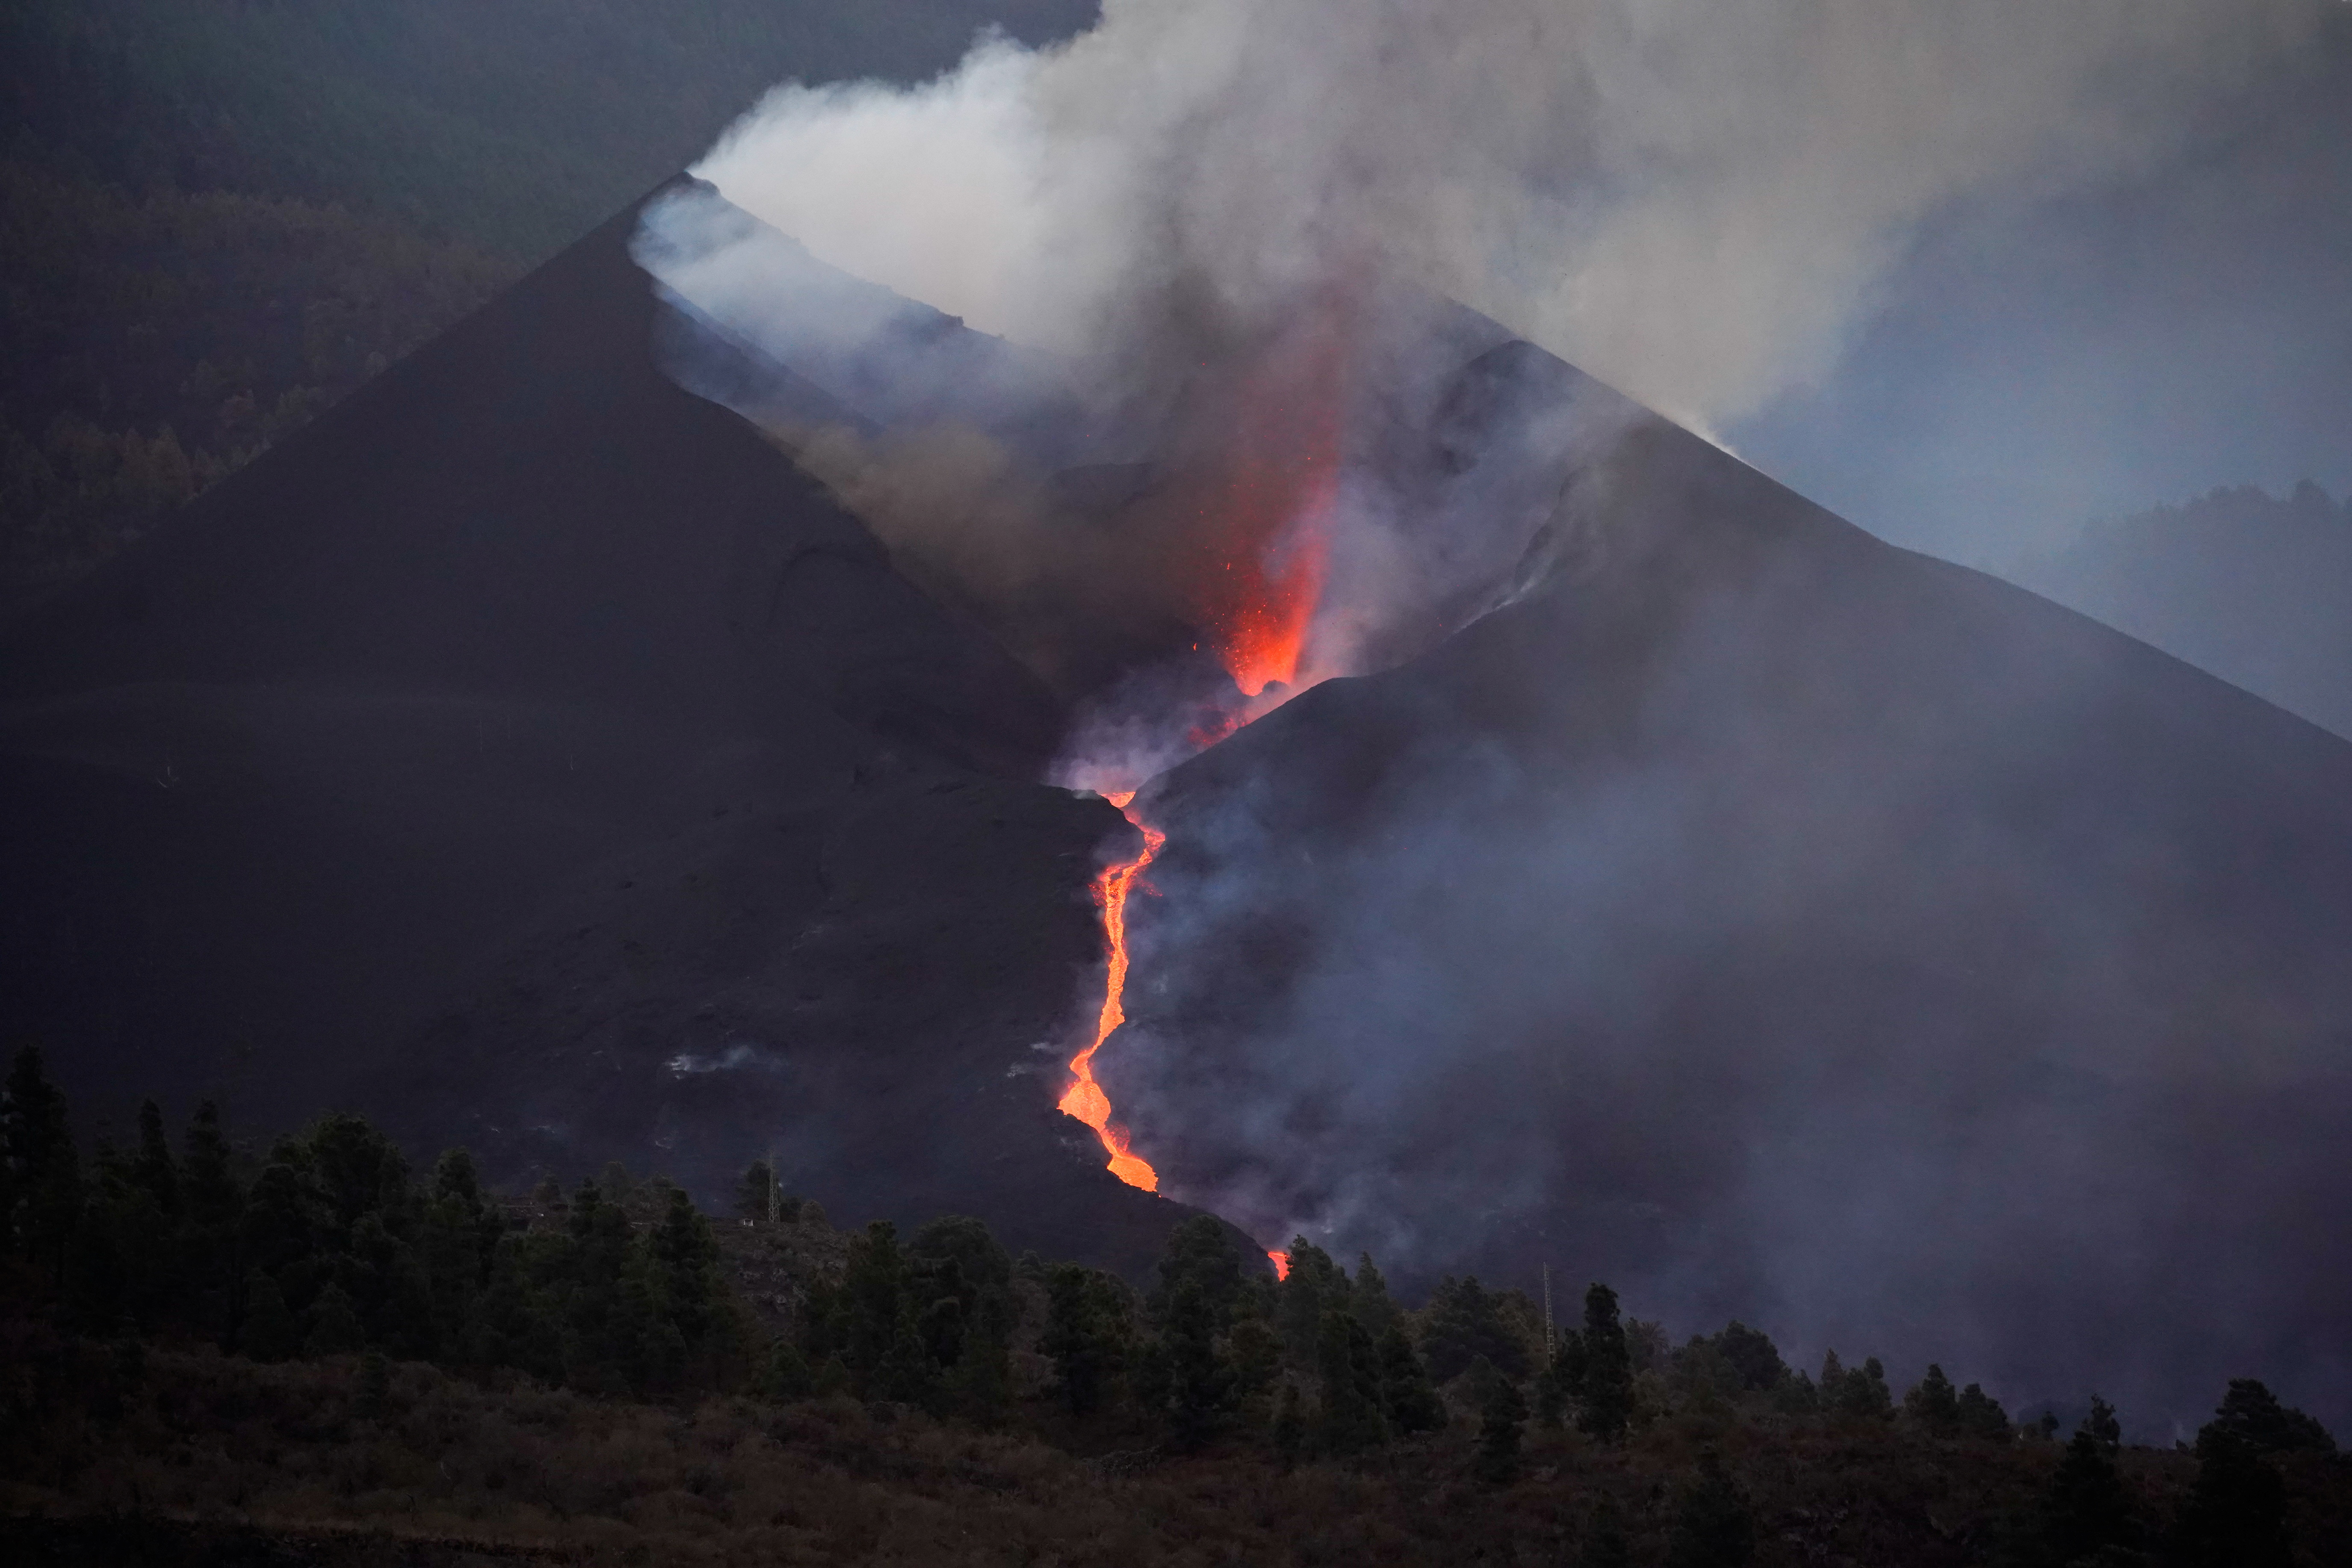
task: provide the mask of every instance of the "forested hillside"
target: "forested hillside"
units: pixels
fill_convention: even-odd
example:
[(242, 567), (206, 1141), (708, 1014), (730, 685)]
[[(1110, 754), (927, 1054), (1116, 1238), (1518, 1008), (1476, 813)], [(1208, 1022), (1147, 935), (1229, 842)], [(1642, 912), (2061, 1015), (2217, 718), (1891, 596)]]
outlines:
[(416, 1173), (402, 1151), (358, 1117), (333, 1113), (260, 1151), (199, 1106), (178, 1139), (149, 1101), (129, 1142), (81, 1161), (68, 1106), (30, 1049), (17, 1053), (0, 1107), (0, 1546), (18, 1561), (441, 1563), (519, 1555), (584, 1562), (1536, 1563), (1713, 1568), (1820, 1563), (2276, 1568), (2340, 1562), (2352, 1547), (2352, 1472), (2326, 1429), (2252, 1379), (2231, 1381), (2192, 1448), (2127, 1447), (2115, 1412), (2095, 1396), (2070, 1438), (2053, 1415), (2019, 1425), (1987, 1394), (1932, 1365), (1900, 1396), (1877, 1358), (1795, 1371), (1768, 1335), (1738, 1322), (1676, 1345), (1597, 1282), (1558, 1326), (1524, 1292), (1448, 1278), (1416, 1309), (1392, 1298), (1369, 1256), (1351, 1270), (1299, 1237), (1277, 1282), (1207, 1215), (1179, 1226), (1149, 1281), (1008, 1253), (978, 1220), (946, 1215), (903, 1237), (886, 1221), (844, 1233), (753, 1165), (716, 1225), (675, 1184), (620, 1170), (522, 1195), (486, 1192), (462, 1151)]
[(948, 66), (990, 24), (1033, 40), (1071, 33), (1092, 17), (1092, 0), (25, 0), (0, 12), (0, 569), (16, 593), (94, 562), (700, 153), (732, 117), (782, 79), (920, 78)]
[(2343, 735), (2352, 738), (2352, 498), (2339, 503), (2308, 480), (2283, 499), (2249, 486), (2213, 491), (2184, 504), (2094, 523), (2065, 551), (2025, 565), (2017, 576), (2025, 584)]

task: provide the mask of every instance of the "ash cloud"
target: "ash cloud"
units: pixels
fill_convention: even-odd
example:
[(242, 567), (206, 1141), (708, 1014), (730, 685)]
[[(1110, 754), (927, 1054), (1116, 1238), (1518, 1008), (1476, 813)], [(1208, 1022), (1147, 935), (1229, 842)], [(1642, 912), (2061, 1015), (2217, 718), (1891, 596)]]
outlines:
[(1368, 268), (1461, 300), (1686, 426), (1717, 427), (1831, 366), (1921, 221), (1983, 193), (2047, 193), (2118, 174), (2159, 156), (2194, 125), (2199, 107), (2305, 37), (2317, 12), (2308, 0), (1802, 1), (1731, 8), (1700, 0), (1470, 0), (1446, 6), (1323, 0), (1108, 0), (1097, 29), (1047, 50), (987, 38), (957, 71), (913, 90), (867, 84), (782, 87), (727, 135), (698, 170), (730, 200), (842, 268), (1015, 341), (1087, 361), (1101, 384), (1145, 400), (1207, 346), (1245, 340), (1307, 290)]
[[(1435, 516), (1362, 456), (1390, 443), (1398, 421), (1364, 390), (1443, 385), (1484, 343), (1433, 325), (1451, 300), (1703, 434), (1728, 429), (1830, 371), (1866, 322), (1917, 234), (1957, 212), (2097, 185), (2158, 163), (2218, 103), (2312, 33), (2312, 0), (1799, 1), (1729, 8), (1698, 0), (1471, 0), (1449, 6), (1328, 0), (1109, 0), (1096, 28), (1048, 48), (984, 36), (959, 68), (923, 86), (783, 84), (730, 130), (697, 169), (724, 201), (682, 195), (649, 211), (639, 254), (674, 296), (830, 393), (831, 399), (730, 398), (798, 447), (821, 429), (825, 470), (913, 575), (974, 611), (1049, 682), (1094, 700), (1090, 733), (1128, 737), (1158, 696), (1120, 683), (1187, 647), (1201, 617), (1181, 590), (1181, 522), (1118, 502), (1073, 508), (1054, 477), (1072, 468), (1181, 469), (1224, 442), (1251, 374), (1319, 310), (1344, 316), (1343, 398), (1355, 441), (1311, 677), (1372, 668), (1425, 645), (1448, 607), (1477, 602), (1541, 525), (1515, 518), (1460, 552), (1460, 516)], [(954, 506), (897, 504), (961, 464), (971, 481)], [(1124, 752), (1164, 761), (1181, 754), (1182, 724)]]

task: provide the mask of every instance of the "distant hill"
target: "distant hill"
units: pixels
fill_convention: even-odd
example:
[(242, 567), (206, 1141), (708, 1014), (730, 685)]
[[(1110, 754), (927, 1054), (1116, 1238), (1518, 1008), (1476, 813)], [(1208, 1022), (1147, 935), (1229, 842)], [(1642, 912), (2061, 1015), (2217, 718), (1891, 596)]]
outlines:
[(2252, 486), (2217, 490), (2193, 501), (2093, 524), (2065, 551), (2025, 563), (2016, 574), (2020, 582), (2340, 734), (2352, 738), (2352, 498), (2340, 504), (2308, 480), (2282, 500)]
[(950, 66), (989, 25), (1034, 42), (1077, 31), (1096, 16), (1094, 0), (523, 0), (487, 7), (443, 0), (320, 0), (299, 5), (128, 0), (29, 0), (0, 11), (0, 605), (101, 558), (690, 161), (766, 89), (783, 79), (920, 79)]

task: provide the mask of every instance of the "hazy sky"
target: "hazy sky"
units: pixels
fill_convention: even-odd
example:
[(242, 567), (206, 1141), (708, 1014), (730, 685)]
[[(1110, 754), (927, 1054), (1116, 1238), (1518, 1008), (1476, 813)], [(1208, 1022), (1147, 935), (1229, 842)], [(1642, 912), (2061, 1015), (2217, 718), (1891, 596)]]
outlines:
[(1743, 457), (1889, 540), (1997, 570), (2060, 543), (2081, 522), (2250, 482), (2281, 494), (2305, 477), (2340, 496), (2352, 489), (2352, 7), (2336, 5), (2292, 72), (2266, 71), (2203, 123), (2179, 154), (2134, 176), (2042, 202), (2009, 200), (1998, 190), (1927, 226), (1844, 360), (1818, 387), (1797, 389), (1726, 432)]

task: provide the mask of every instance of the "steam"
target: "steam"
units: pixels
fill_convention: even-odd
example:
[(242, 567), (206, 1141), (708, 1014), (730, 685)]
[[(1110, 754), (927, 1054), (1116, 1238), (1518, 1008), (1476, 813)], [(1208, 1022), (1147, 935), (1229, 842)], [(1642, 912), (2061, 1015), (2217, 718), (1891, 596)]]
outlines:
[(1085, 361), (1103, 390), (1139, 395), (1206, 342), (1244, 342), (1333, 279), (1371, 272), (1456, 298), (1682, 423), (1717, 428), (1832, 366), (1919, 223), (1959, 202), (2045, 193), (2126, 173), (2171, 147), (2209, 96), (2239, 83), (2310, 25), (2309, 0), (1807, 0), (1732, 7), (1700, 0), (1462, 0), (1442, 6), (1388, 0), (1108, 0), (1097, 29), (1054, 49), (984, 38), (957, 71), (910, 91), (870, 84), (781, 88), (728, 134), (699, 169), (731, 202), (805, 243), (822, 259), (1021, 342)]

